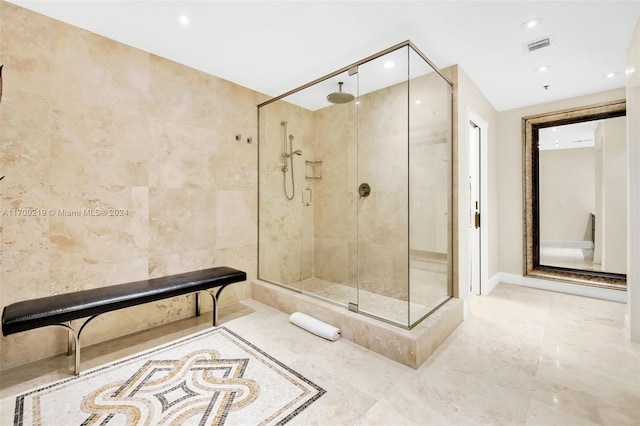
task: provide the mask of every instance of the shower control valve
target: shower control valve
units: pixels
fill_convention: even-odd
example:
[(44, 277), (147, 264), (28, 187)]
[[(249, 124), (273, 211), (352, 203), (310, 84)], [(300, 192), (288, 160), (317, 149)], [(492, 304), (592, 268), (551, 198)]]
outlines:
[(371, 192), (371, 188), (369, 184), (367, 183), (362, 183), (359, 187), (358, 191), (360, 196), (360, 198), (369, 196)]

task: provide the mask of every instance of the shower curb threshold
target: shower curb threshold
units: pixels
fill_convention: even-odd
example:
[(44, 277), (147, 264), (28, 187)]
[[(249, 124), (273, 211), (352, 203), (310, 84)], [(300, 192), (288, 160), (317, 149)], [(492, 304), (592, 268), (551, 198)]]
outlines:
[(253, 280), (251, 284), (251, 298), (259, 302), (288, 314), (295, 312), (301, 312), (340, 328), (342, 337), (390, 359), (416, 369), (430, 356), (463, 321), (463, 303), (461, 299), (451, 298), (433, 313), (411, 329), (407, 329), (380, 321), (362, 314), (354, 313), (343, 307), (260, 280)]

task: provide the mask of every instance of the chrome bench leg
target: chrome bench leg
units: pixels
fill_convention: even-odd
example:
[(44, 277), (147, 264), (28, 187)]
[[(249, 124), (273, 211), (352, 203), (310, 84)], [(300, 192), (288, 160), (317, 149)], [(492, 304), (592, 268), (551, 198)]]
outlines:
[(73, 331), (72, 332), (73, 329), (71, 325), (71, 321), (66, 322), (68, 329), (68, 346), (67, 355), (71, 355), (73, 351), (74, 347), (75, 335)]
[(215, 296), (213, 292), (209, 292), (212, 298), (213, 304), (213, 327), (217, 326), (218, 322), (218, 301), (216, 295)]
[[(212, 305), (213, 309), (212, 316), (212, 323), (214, 327), (218, 325), (219, 315), (218, 302), (220, 294), (222, 290), (226, 285), (219, 288), (216, 293), (215, 289), (209, 290), (202, 290), (211, 296), (212, 300)], [(200, 312), (199, 305), (198, 293), (196, 293), (196, 316), (199, 316)]]
[(225, 284), (218, 288), (215, 294), (214, 295), (213, 290), (209, 291), (213, 299), (214, 311), (213, 320), (213, 324), (215, 327), (218, 323), (218, 302), (220, 298), (220, 295), (222, 291), (227, 285)]
[[(218, 317), (217, 300), (216, 295), (210, 290), (203, 290), (212, 297), (213, 313), (212, 311), (213, 318), (212, 323), (213, 321), (213, 326), (216, 326), (218, 321)], [(197, 315), (199, 315), (199, 308), (197, 311)]]
[(75, 376), (79, 374), (80, 358), (80, 354), (79, 333), (76, 333), (74, 329), (71, 327), (71, 323), (70, 321), (66, 323), (57, 324), (53, 324), (50, 326), (59, 326), (67, 329), (68, 333), (68, 355), (71, 355), (71, 350), (72, 346), (75, 346), (75, 357), (74, 364), (75, 362), (74, 372)]
[(57, 324), (52, 324), (52, 326), (59, 326), (64, 328), (68, 331), (67, 354), (71, 356), (72, 348), (75, 348), (74, 353), (74, 374), (79, 376), (80, 370), (80, 358), (81, 350), (80, 337), (82, 332), (87, 324), (99, 315), (95, 315), (88, 318), (77, 331), (72, 327), (72, 323), (73, 322), (69, 321), (65, 323)]
[(74, 334), (75, 340), (75, 350), (74, 369), (74, 373), (75, 375), (79, 375), (80, 371), (80, 357), (81, 347), (79, 343), (80, 342), (79, 337)]

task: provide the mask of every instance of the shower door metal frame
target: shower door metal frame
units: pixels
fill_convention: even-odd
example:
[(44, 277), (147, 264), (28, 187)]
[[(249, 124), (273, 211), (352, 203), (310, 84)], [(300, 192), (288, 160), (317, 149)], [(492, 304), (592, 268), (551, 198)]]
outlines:
[(409, 46), (426, 62), (453, 88), (454, 84), (428, 59), (426, 55), (419, 50), (410, 40), (406, 40), (382, 51), (367, 57), (361, 60), (312, 81), (282, 94), (257, 105), (258, 110), (263, 107), (317, 84), (321, 82), (336, 76), (345, 72), (349, 72), (354, 68), (378, 58), (403, 47)]
[[(453, 286), (454, 262), (457, 258), (456, 247), (453, 243), (453, 216), (457, 215), (455, 210), (456, 204), (453, 199), (453, 193), (458, 185), (454, 172), (453, 162), (456, 158), (455, 142), (453, 138), (455, 99), (452, 89), (451, 95), (450, 110), (452, 139), (451, 148), (450, 187), (449, 195), (448, 236), (448, 250), (447, 283), (448, 299), (444, 301), (414, 322), (405, 325), (371, 314), (358, 310), (357, 306), (347, 301), (346, 308), (355, 312), (395, 326), (407, 329), (411, 329), (437, 310), (455, 295)], [(257, 134), (260, 135), (260, 109), (310, 87), (343, 73), (347, 72), (351, 75), (357, 73), (359, 66), (388, 54), (404, 47), (409, 47), (417, 54), (453, 89), (455, 85), (440, 70), (428, 57), (409, 40), (405, 40), (379, 52), (316, 79), (310, 82), (268, 100), (257, 105)], [(260, 139), (258, 136), (257, 163), (258, 171), (257, 194), (257, 212), (258, 224), (260, 224), (260, 181), (259, 177), (260, 165)], [(257, 262), (258, 274), (258, 279), (294, 291), (291, 287), (259, 277), (260, 261), (260, 226), (258, 226)], [(334, 303), (339, 306), (346, 306), (343, 304), (322, 298), (319, 299)], [(296, 289), (299, 293), (303, 294), (302, 289)], [(410, 287), (410, 279), (408, 283)]]

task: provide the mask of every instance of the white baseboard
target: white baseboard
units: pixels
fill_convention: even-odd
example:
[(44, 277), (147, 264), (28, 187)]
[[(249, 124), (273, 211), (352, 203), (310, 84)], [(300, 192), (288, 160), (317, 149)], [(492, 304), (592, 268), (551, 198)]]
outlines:
[(485, 284), (482, 288), (482, 295), (486, 295), (490, 294), (501, 281), (500, 277), (502, 273), (497, 273), (491, 277)]
[(517, 285), (570, 294), (612, 301), (627, 304), (627, 291), (615, 290), (578, 284), (574, 284), (528, 277), (511, 273), (499, 272), (494, 275), (489, 281), (487, 288), (488, 292), (482, 294), (488, 294), (500, 283)]
[(575, 241), (553, 240), (543, 240), (539, 242), (541, 248), (556, 248), (579, 249), (593, 249), (593, 243), (589, 241)]
[(470, 302), (468, 298), (462, 299), (463, 301), (463, 320), (466, 320), (471, 311)]

